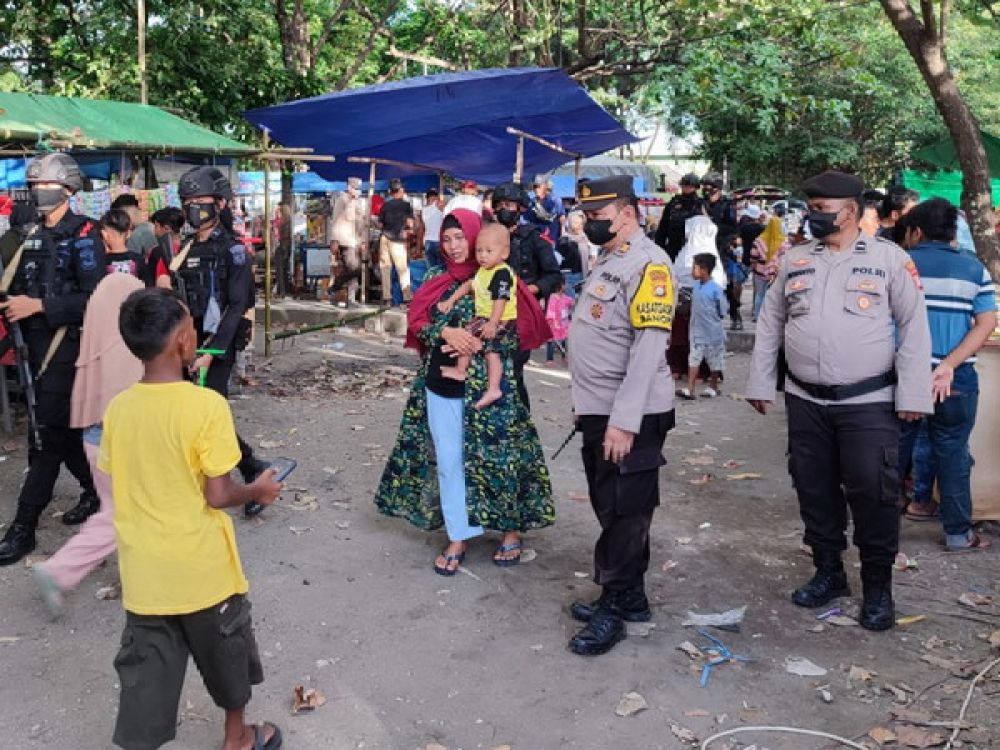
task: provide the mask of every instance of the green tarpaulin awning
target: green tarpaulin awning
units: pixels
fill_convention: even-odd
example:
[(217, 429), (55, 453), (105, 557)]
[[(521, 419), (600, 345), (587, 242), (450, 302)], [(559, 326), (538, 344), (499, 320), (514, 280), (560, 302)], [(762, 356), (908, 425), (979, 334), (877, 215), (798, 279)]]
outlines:
[[(920, 195), (921, 200), (936, 197), (944, 198), (957, 207), (960, 203), (960, 198), (962, 190), (962, 173), (946, 171), (934, 172), (922, 172), (906, 170), (901, 173), (902, 184), (906, 187), (917, 191)], [(991, 179), (993, 205), (1000, 205), (1000, 179)]]
[[(940, 142), (919, 149), (912, 154), (913, 158), (945, 170), (962, 170), (953, 142), (949, 138)], [(987, 158), (991, 177), (1000, 179), (1000, 138), (985, 132), (980, 131)]]
[(154, 106), (122, 102), (0, 92), (0, 141), (14, 141), (32, 144), (46, 138), (70, 142), (74, 148), (125, 150), (158, 153), (210, 154), (236, 156), (254, 153), (259, 150), (194, 124)]

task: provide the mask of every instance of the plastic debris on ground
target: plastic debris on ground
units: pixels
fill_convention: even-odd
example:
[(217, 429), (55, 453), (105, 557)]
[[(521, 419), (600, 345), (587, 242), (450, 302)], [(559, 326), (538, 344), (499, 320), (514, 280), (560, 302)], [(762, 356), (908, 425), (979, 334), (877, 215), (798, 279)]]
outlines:
[(700, 680), (700, 687), (707, 687), (713, 669), (724, 664), (741, 662), (746, 664), (754, 660), (750, 657), (733, 653), (722, 641), (702, 629), (697, 632), (710, 643), (700, 650), (711, 659), (703, 665)]
[(688, 610), (686, 619), (682, 622), (682, 626), (711, 627), (732, 632), (738, 632), (748, 606), (744, 606), (719, 613), (700, 614)]
[(808, 677), (819, 677), (827, 675), (827, 670), (804, 657), (790, 656), (785, 659), (785, 669), (788, 673), (799, 676)]

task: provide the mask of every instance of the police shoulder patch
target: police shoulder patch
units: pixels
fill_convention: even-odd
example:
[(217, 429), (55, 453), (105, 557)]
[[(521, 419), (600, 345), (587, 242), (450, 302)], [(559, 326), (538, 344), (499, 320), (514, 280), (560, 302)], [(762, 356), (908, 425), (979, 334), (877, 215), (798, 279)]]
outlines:
[(241, 244), (231, 245), (230, 252), (233, 264), (239, 266), (245, 265), (247, 261), (246, 247)]
[(671, 329), (673, 320), (675, 300), (675, 291), (669, 265), (651, 264), (646, 265), (639, 287), (630, 303), (630, 320), (633, 327), (639, 329), (648, 328)]

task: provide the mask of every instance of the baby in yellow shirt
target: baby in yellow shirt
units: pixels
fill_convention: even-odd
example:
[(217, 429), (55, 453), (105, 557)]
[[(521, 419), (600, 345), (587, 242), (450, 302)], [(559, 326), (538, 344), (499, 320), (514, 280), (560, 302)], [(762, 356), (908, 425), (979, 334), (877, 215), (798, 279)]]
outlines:
[[(473, 278), (463, 284), (447, 299), (437, 305), (442, 313), (449, 313), (460, 298), (471, 293), (475, 299), (475, 315), (468, 329), (483, 341), (487, 367), (488, 387), (474, 407), (481, 409), (503, 398), (501, 386), (503, 366), (500, 352), (504, 344), (509, 347), (511, 337), (516, 341), (517, 331), (517, 278), (510, 266), (505, 263), (510, 253), (510, 235), (506, 228), (498, 224), (487, 224), (479, 233), (476, 245), (476, 257), (480, 267)], [(456, 357), (455, 367), (441, 367), (442, 376), (456, 380), (465, 380), (470, 357)]]

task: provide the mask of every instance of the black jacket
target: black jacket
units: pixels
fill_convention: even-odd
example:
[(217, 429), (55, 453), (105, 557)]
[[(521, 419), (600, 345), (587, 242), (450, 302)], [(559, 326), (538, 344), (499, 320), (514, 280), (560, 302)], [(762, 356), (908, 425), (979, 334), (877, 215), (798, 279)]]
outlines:
[(538, 297), (543, 300), (553, 293), (563, 278), (554, 251), (553, 245), (542, 238), (538, 227), (528, 224), (517, 225), (511, 236), (511, 249), (508, 263), (526, 284), (538, 286)]

